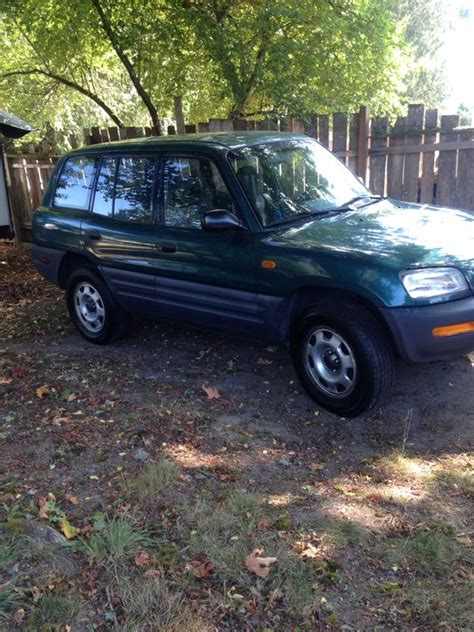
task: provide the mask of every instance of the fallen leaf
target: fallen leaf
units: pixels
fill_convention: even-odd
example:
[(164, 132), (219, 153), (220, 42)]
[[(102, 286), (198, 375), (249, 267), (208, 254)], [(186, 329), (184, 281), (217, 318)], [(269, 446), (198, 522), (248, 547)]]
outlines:
[(60, 523), (60, 529), (64, 535), (68, 540), (72, 539), (79, 533), (79, 529), (75, 527), (71, 524), (66, 516), (62, 516)]
[(75, 496), (70, 494), (66, 494), (65, 498), (72, 504), (74, 505), (78, 505), (79, 503), (79, 499)]
[(314, 462), (310, 462), (308, 465), (308, 469), (309, 469), (312, 471), (319, 471), (323, 469), (324, 469), (325, 465), (321, 463)]
[(259, 357), (257, 361), (257, 364), (262, 365), (270, 365), (274, 362), (271, 360), (267, 359), (260, 357)]
[(268, 577), (270, 569), (270, 564), (277, 562), (277, 557), (260, 557), (264, 549), (254, 549), (245, 559), (245, 564), (248, 570), (254, 573), (260, 577)]
[(207, 386), (203, 384), (202, 389), (206, 394), (209, 399), (219, 399), (220, 397), (219, 391), (214, 387), (210, 386)]
[(160, 571), (157, 569), (149, 569), (144, 573), (144, 577), (157, 577), (161, 575)]
[(43, 398), (50, 394), (50, 388), (46, 385), (44, 385), (36, 389), (36, 394), (38, 398)]
[(142, 567), (148, 565), (150, 561), (150, 553), (143, 551), (141, 551), (135, 556), (134, 561), (135, 566), (140, 567)]
[(204, 561), (196, 560), (192, 560), (187, 566), (188, 570), (192, 571), (192, 572), (196, 578), (204, 579), (208, 577), (210, 573), (214, 570), (214, 565), (208, 560)]
[(58, 427), (61, 427), (63, 423), (65, 423), (69, 421), (70, 420), (66, 417), (63, 417), (58, 415), (58, 416), (53, 417), (52, 424)]
[(314, 559), (319, 556), (318, 555), (318, 551), (316, 547), (310, 543), (302, 543), (303, 545), (302, 550), (300, 550), (300, 553), (301, 557), (309, 559)]
[(24, 619), (25, 615), (25, 611), (23, 608), (19, 608), (15, 613), (12, 618), (14, 623), (17, 625), (21, 625)]

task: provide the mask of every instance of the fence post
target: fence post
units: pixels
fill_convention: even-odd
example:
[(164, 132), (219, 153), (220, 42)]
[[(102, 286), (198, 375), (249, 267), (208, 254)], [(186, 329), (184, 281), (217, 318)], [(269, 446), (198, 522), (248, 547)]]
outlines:
[(369, 149), (369, 124), (370, 114), (368, 106), (361, 106), (359, 112), (359, 138), (358, 157), (357, 172), (358, 176), (362, 178), (365, 184), (367, 178), (368, 157)]
[(185, 134), (185, 122), (183, 113), (182, 100), (182, 96), (174, 96), (174, 106), (176, 125), (176, 129), (178, 134)]

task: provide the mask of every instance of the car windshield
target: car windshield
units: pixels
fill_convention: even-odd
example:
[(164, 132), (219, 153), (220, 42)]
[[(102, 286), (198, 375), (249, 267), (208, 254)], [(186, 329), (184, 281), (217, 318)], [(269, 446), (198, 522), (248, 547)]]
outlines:
[(370, 194), (362, 183), (330, 152), (318, 143), (309, 139), (296, 139), (282, 142), (270, 142), (233, 151), (230, 157), (231, 163), (244, 190), (263, 226), (268, 227), (303, 217), (324, 215), (360, 197), (367, 198)]

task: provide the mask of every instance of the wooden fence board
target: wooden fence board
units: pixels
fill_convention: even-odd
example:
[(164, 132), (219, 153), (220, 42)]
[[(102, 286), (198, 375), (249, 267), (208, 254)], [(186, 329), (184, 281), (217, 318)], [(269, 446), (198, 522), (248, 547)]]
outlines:
[(348, 158), (348, 165), (352, 170), (355, 174), (357, 172), (358, 160), (359, 132), (359, 114), (351, 114), (349, 121), (349, 151), (357, 154)]
[[(402, 195), (404, 160), (404, 155), (389, 154), (387, 164), (387, 195), (396, 199), (401, 199)], [(406, 130), (406, 117), (398, 117), (393, 129), (393, 131), (399, 136), (390, 137), (389, 147), (399, 147), (405, 145), (405, 137), (400, 134)]]
[[(334, 153), (339, 152), (346, 152), (347, 148), (347, 116), (342, 113), (333, 113), (333, 137), (332, 150)], [(347, 159), (344, 155), (339, 158), (347, 165)]]
[[(386, 154), (371, 156), (370, 165), (370, 190), (376, 194), (385, 195), (386, 170), (387, 158)], [(388, 117), (378, 117), (371, 120), (371, 149), (382, 149), (387, 147)]]
[[(425, 204), (432, 204), (434, 200), (434, 181), (435, 159), (435, 151), (425, 151), (422, 155), (422, 171), (420, 197), (420, 203)], [(425, 114), (425, 129), (436, 129), (438, 125), (438, 109), (428, 109)], [(437, 137), (437, 132), (431, 133), (424, 133), (423, 143), (427, 145), (436, 143)]]
[(318, 139), (324, 146), (329, 147), (329, 115), (318, 115), (318, 123), (319, 135)]
[[(440, 152), (438, 163), (438, 177), (436, 203), (442, 206), (451, 206), (455, 204), (456, 190), (457, 150)], [(440, 142), (447, 141), (457, 141), (459, 136), (458, 132), (453, 130), (459, 125), (459, 115), (445, 115), (441, 117), (441, 129), (443, 130), (440, 135)]]
[(313, 139), (317, 139), (318, 135), (318, 120), (317, 115), (312, 115), (306, 119), (304, 125), (304, 132)]
[[(472, 149), (463, 149), (458, 152), (458, 161), (456, 183), (456, 193), (454, 203), (454, 207), (462, 209), (474, 209), (474, 144)], [(474, 137), (474, 131), (460, 131), (459, 138), (460, 141), (472, 141)], [(474, 252), (474, 243), (473, 250)]]
[[(407, 201), (417, 202), (418, 198), (418, 192), (420, 169), (420, 152), (407, 154), (405, 158), (404, 173), (404, 177), (402, 189), (402, 200)], [(407, 146), (419, 146), (422, 140), (421, 130), (423, 129), (424, 117), (424, 105), (409, 105), (408, 109), (407, 124), (407, 130), (414, 131), (420, 130), (420, 135), (411, 134), (407, 136), (406, 141)]]

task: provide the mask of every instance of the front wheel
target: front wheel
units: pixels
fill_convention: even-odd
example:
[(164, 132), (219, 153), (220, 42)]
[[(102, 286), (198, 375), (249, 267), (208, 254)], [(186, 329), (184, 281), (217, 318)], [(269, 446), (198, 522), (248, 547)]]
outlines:
[(89, 341), (98, 344), (106, 344), (123, 336), (127, 333), (129, 326), (129, 314), (116, 303), (104, 282), (92, 268), (84, 267), (74, 271), (68, 279), (66, 290), (66, 298), (68, 310), (73, 323), (84, 338)]
[(292, 343), (292, 354), (296, 371), (303, 385), (314, 401), (331, 412), (344, 417), (354, 417), (384, 402), (390, 394), (394, 375), (393, 353), (386, 335), (378, 320), (365, 307), (343, 300), (324, 300), (313, 305), (304, 312), (298, 321)]

